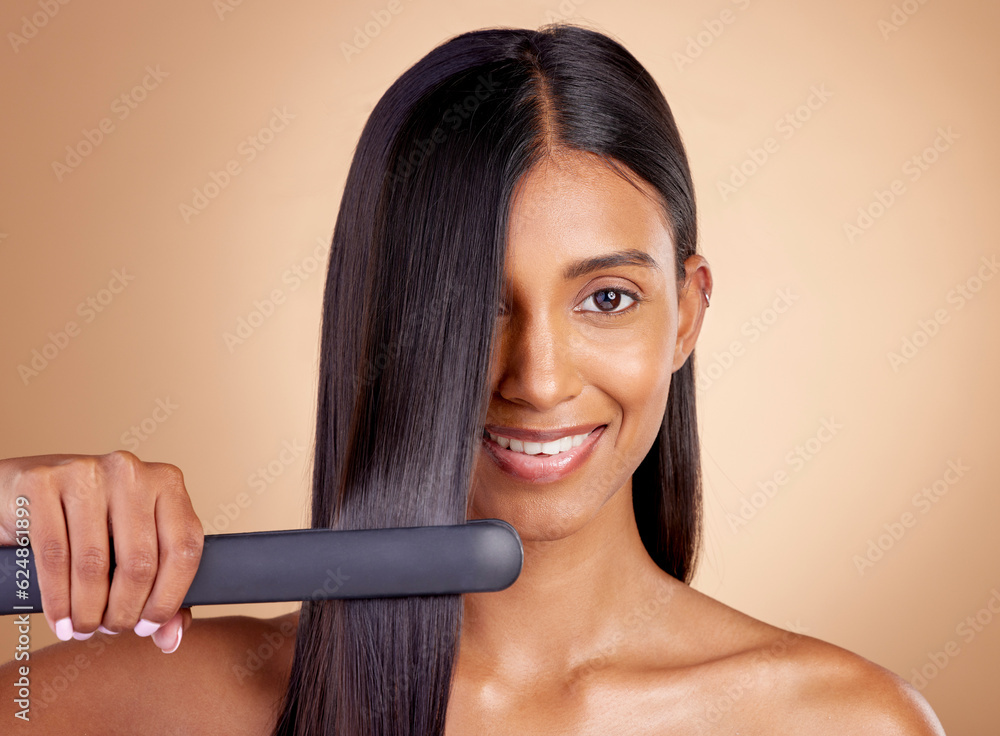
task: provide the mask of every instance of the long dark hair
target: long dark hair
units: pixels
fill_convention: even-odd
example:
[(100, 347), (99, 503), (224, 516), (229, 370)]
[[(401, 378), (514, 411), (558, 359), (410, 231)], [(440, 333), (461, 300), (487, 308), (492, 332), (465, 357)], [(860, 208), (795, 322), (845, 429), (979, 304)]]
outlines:
[[(515, 185), (532, 166), (560, 147), (594, 154), (624, 175), (637, 175), (655, 188), (674, 237), (678, 283), (684, 279), (683, 262), (696, 251), (696, 210), (689, 166), (670, 108), (651, 76), (620, 43), (599, 32), (574, 25), (554, 24), (538, 29), (484, 29), (457, 35), (434, 49), (405, 72), (380, 99), (364, 127), (349, 172), (335, 228), (325, 289), (313, 484), (312, 527), (345, 529), (464, 524), (474, 459), (491, 393), (488, 382), (495, 317), (500, 308), (508, 213)], [(303, 602), (291, 675), (274, 734), (442, 735), (462, 620), (461, 595)], [(690, 582), (700, 534), (700, 466), (692, 356), (673, 376), (663, 423), (654, 444), (633, 474), (634, 509), (640, 535), (653, 561), (678, 580)]]

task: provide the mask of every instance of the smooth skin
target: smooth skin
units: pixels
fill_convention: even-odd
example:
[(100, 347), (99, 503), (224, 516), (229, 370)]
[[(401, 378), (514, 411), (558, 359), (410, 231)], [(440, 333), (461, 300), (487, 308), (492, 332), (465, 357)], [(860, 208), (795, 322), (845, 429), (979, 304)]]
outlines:
[[(465, 595), (465, 617), (446, 725), (446, 736), (509, 734), (762, 734), (939, 736), (945, 732), (922, 696), (892, 672), (839, 647), (753, 619), (677, 581), (656, 566), (641, 543), (632, 508), (631, 475), (656, 437), (673, 376), (695, 348), (713, 283), (708, 263), (700, 254), (688, 258), (678, 283), (669, 228), (648, 184), (624, 180), (586, 153), (556, 151), (522, 180), (513, 203), (506, 270), (508, 292), (498, 326), (488, 423), (543, 430), (592, 422), (608, 425), (585, 464), (558, 482), (532, 483), (505, 475), (480, 447), (475, 459), (468, 518), (503, 518), (521, 535), (526, 559), (519, 579), (505, 591)], [(30, 497), (33, 546), (40, 545), (39, 581), (49, 624), (68, 615), (76, 632), (92, 632), (99, 626), (123, 633), (60, 643), (30, 655), (33, 700), (30, 726), (4, 713), (14, 732), (122, 734), (269, 734), (290, 671), (298, 613), (268, 620), (234, 617), (194, 620), (179, 607), (200, 557), (202, 534), (178, 469), (122, 452), (99, 457), (49, 456), (0, 461), (0, 542), (12, 541), (14, 497)], [(656, 266), (615, 265), (565, 278), (566, 268), (584, 259), (634, 249), (652, 256)], [(118, 559), (130, 560), (108, 590), (101, 537), (112, 521)], [(76, 666), (78, 675), (46, 706), (38, 688)], [(17, 661), (0, 667), (0, 692), (13, 693)], [(148, 641), (130, 631), (142, 618), (163, 625)], [(164, 655), (175, 643), (178, 627), (185, 631), (177, 651)], [(73, 497), (83, 480), (88, 502)]]

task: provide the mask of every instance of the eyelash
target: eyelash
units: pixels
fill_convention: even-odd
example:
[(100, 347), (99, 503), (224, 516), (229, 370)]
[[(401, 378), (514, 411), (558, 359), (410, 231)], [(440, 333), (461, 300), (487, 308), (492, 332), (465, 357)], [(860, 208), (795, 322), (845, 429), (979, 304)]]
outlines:
[[(633, 304), (624, 310), (613, 312), (606, 312), (599, 310), (581, 310), (590, 313), (594, 313), (608, 317), (619, 317), (632, 312), (634, 307), (638, 304), (644, 301), (636, 292), (626, 289), (614, 286), (609, 286), (593, 291), (586, 299), (592, 298), (595, 294), (607, 291), (614, 291), (629, 297), (633, 300)], [(501, 307), (501, 313), (505, 313), (506, 309)]]
[(592, 299), (595, 294), (603, 292), (612, 291), (629, 297), (633, 300), (633, 304), (623, 310), (612, 312), (607, 312), (600, 310), (581, 310), (586, 312), (599, 314), (603, 316), (612, 317), (619, 317), (634, 311), (633, 307), (642, 301), (637, 293), (630, 290), (614, 286), (609, 286), (598, 289), (590, 294), (586, 300)]

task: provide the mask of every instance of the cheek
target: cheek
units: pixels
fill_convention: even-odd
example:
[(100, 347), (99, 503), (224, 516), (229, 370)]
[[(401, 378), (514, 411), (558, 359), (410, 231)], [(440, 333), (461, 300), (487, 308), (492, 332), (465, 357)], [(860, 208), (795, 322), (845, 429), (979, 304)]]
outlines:
[(625, 464), (634, 470), (647, 454), (661, 428), (669, 391), (672, 372), (676, 333), (670, 329), (670, 317), (661, 315), (658, 320), (649, 320), (643, 329), (623, 330), (619, 340), (604, 339), (598, 350), (592, 343), (582, 371), (585, 382), (599, 391), (620, 413), (620, 423), (614, 439), (614, 453), (620, 453)]
[(574, 348), (583, 380), (601, 391), (621, 407), (624, 423), (642, 422), (642, 417), (650, 416), (658, 426), (665, 407), (672, 373), (676, 334), (672, 329), (669, 315), (660, 315), (654, 319), (648, 319), (643, 324), (622, 329), (620, 333), (610, 332), (599, 340), (591, 340), (577, 335)]

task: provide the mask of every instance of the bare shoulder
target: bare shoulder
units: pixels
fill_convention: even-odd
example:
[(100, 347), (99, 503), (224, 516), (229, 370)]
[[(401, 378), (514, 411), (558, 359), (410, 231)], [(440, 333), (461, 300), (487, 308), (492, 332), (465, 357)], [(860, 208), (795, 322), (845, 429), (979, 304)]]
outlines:
[(792, 688), (789, 694), (789, 730), (793, 732), (800, 727), (808, 727), (810, 732), (818, 734), (838, 734), (869, 731), (890, 736), (943, 736), (944, 732), (939, 720), (923, 696), (905, 680), (891, 671), (853, 652), (813, 637), (804, 636), (793, 646), (787, 671)]
[(724, 733), (739, 729), (741, 733), (839, 735), (854, 733), (875, 733), (888, 736), (944, 736), (942, 725), (922, 695), (905, 680), (889, 670), (848, 650), (804, 633), (804, 628), (791, 624), (788, 630), (762, 622), (689, 587), (680, 598), (679, 608), (689, 644), (683, 663), (696, 665), (687, 671), (696, 673), (698, 689), (703, 695), (692, 714)]
[(97, 634), (85, 641), (61, 642), (30, 653), (29, 661), (12, 661), (0, 667), (0, 687), (11, 693), (22, 676), (28, 683), (27, 721), (13, 718), (14, 725), (32, 733), (135, 734), (174, 736), (190, 733), (237, 734), (269, 734), (287, 685), (297, 629), (297, 613), (270, 619), (237, 616), (194, 619), (176, 652), (165, 655), (148, 639), (129, 633), (116, 636)]

